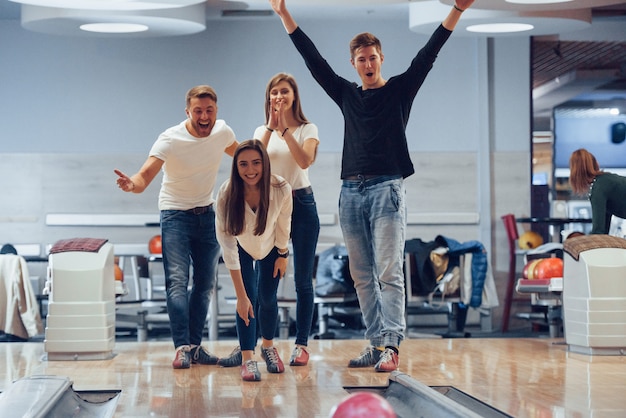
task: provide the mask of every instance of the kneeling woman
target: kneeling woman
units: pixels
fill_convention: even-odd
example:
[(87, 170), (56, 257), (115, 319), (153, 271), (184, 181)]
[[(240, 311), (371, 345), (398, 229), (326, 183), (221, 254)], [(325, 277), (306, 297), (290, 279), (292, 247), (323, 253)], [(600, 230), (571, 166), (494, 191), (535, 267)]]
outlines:
[[(272, 341), (275, 335), (278, 318), (277, 291), (279, 281), (286, 273), (292, 209), (292, 194), (290, 185), (281, 177), (271, 174), (269, 158), (262, 142), (258, 140), (248, 140), (242, 142), (235, 150), (230, 178), (220, 188), (216, 201), (216, 230), (218, 241), (222, 247), (225, 266), (229, 269), (237, 297), (237, 313), (236, 324), (242, 357), (241, 372), (242, 379), (248, 381), (260, 381), (260, 374), (253, 358), (257, 339), (257, 319), (262, 339), (261, 354), (270, 373), (283, 373), (284, 366)], [(257, 311), (259, 318), (254, 318)]]

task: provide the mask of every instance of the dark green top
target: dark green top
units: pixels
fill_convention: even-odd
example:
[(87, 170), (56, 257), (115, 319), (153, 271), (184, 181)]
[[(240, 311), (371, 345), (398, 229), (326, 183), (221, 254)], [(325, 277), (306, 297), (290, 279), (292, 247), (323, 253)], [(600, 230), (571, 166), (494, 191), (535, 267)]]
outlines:
[(597, 176), (591, 184), (589, 192), (589, 198), (592, 210), (592, 229), (591, 234), (608, 234), (612, 215), (626, 219), (626, 178), (613, 173), (608, 172)]

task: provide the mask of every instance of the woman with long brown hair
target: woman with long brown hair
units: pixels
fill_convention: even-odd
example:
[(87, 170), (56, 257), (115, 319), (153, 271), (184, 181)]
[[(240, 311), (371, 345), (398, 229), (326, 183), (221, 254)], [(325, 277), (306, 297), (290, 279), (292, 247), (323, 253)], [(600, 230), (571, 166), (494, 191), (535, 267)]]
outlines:
[(291, 366), (306, 366), (310, 357), (307, 348), (312, 325), (314, 302), (313, 271), (320, 226), (316, 203), (308, 173), (308, 169), (315, 161), (319, 142), (317, 126), (307, 120), (303, 113), (297, 83), (292, 75), (285, 73), (277, 73), (268, 82), (265, 95), (265, 124), (260, 126), (255, 130), (254, 137), (261, 140), (266, 146), (271, 161), (273, 173), (280, 175), (289, 182), (293, 190), (293, 209), (291, 231), (291, 238), (293, 250), (294, 278), (296, 294), (296, 327), (295, 346), (289, 362)]
[(262, 339), (261, 352), (269, 373), (283, 373), (284, 366), (273, 343), (278, 317), (277, 292), (279, 281), (286, 273), (292, 208), (292, 193), (290, 184), (280, 177), (271, 173), (269, 157), (262, 142), (258, 140), (248, 140), (242, 142), (235, 150), (230, 178), (221, 185), (216, 201), (216, 235), (222, 248), (225, 265), (229, 270), (237, 298), (236, 325), (241, 353), (241, 376), (244, 381), (259, 381), (261, 377), (253, 357), (257, 339), (257, 320)]
[(591, 234), (608, 234), (610, 228), (612, 215), (622, 218), (626, 218), (626, 178), (619, 175), (601, 170), (595, 156), (585, 149), (581, 148), (573, 152), (570, 157), (570, 184), (574, 193), (581, 195), (587, 193), (592, 209), (592, 227)]

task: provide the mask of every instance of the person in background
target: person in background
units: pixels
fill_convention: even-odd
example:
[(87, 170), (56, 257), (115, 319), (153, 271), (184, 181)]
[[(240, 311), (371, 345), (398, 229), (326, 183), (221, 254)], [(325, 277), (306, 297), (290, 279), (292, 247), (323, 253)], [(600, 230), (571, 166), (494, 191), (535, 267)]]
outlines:
[(572, 153), (569, 160), (570, 172), (570, 184), (574, 193), (581, 195), (586, 193), (591, 204), (592, 214), (592, 227), (591, 234), (608, 234), (613, 214), (620, 218), (626, 219), (626, 178), (613, 173), (605, 172), (601, 169), (594, 155), (585, 149), (581, 148)]
[(277, 292), (279, 281), (285, 274), (289, 255), (288, 244), (290, 232), (292, 208), (292, 189), (287, 181), (271, 172), (270, 160), (261, 140), (244, 140), (235, 151), (230, 178), (224, 182), (218, 191), (216, 209), (216, 222), (217, 238), (222, 248), (225, 266), (229, 270), (237, 298), (236, 325), (242, 359), (241, 376), (244, 381), (260, 381), (261, 377), (256, 362), (253, 358), (257, 340), (257, 320), (262, 338), (261, 357), (265, 360), (268, 373), (284, 373), (284, 365), (273, 342), (278, 320)]
[(379, 39), (369, 33), (358, 34), (350, 42), (351, 62), (361, 80), (361, 87), (337, 75), (287, 10), (284, 0), (268, 0), (315, 79), (341, 109), (345, 121), (341, 176), (343, 181), (339, 201), (339, 218), (348, 254), (350, 272), (353, 279), (366, 328), (365, 337), (371, 343), (359, 356), (350, 360), (349, 367), (371, 367), (380, 372), (389, 372), (397, 369), (399, 364), (399, 347), (405, 332), (405, 288), (403, 266), (406, 224), (406, 207), (404, 179), (415, 172), (410, 158), (405, 131), (414, 98), (432, 67), (438, 53), (448, 39), (465, 9), (471, 6), (474, 0), (457, 0), (449, 13), (424, 47), (419, 51), (407, 70), (402, 74), (386, 79), (381, 74), (384, 57)]
[[(232, 156), (238, 144), (234, 133), (224, 120), (217, 119), (217, 94), (211, 86), (199, 85), (187, 91), (185, 112), (187, 119), (163, 132), (152, 146), (147, 159), (139, 171), (131, 177), (116, 169), (118, 187), (125, 192), (140, 193), (146, 189), (159, 172), (163, 169), (163, 177), (159, 197), (159, 201), (163, 262), (166, 285), (166, 301), (175, 353), (172, 365), (175, 369), (189, 368), (192, 363), (207, 364), (216, 364), (219, 359), (200, 345), (206, 321), (211, 293), (215, 286), (220, 250), (215, 231), (215, 215), (213, 193), (220, 164), (224, 153)], [(193, 284), (189, 292), (190, 268), (193, 263)]]

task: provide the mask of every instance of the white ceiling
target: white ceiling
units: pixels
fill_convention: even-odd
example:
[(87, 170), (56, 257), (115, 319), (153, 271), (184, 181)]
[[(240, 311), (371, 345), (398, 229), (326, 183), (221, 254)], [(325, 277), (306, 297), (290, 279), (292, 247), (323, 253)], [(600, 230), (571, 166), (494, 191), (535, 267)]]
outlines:
[[(310, 18), (343, 18), (347, 13), (375, 19), (407, 17), (410, 4), (442, 3), (449, 6), (453, 4), (454, 0), (307, 0), (288, 0), (287, 5), (294, 15)], [(0, 0), (0, 19), (20, 19), (20, 3), (39, 6), (49, 6), (54, 4), (75, 9), (104, 9), (114, 7), (118, 10), (180, 7), (203, 2), (200, 0)], [(466, 16), (476, 12), (493, 11), (519, 12), (524, 13), (542, 11), (555, 11), (564, 15), (569, 10), (622, 6), (626, 8), (626, 0), (572, 0), (559, 3), (531, 5), (511, 2), (529, 0), (476, 0)], [(271, 11), (268, 0), (206, 0), (207, 20), (222, 18), (222, 11)]]
[[(516, 10), (520, 11), (539, 10), (569, 10), (607, 6), (626, 3), (622, 0), (572, 0), (549, 3), (541, 4), (536, 1), (528, 0), (476, 0), (471, 8), (478, 9), (501, 10)], [(450, 5), (454, 4), (454, 0), (441, 0), (442, 3)], [(420, 2), (425, 0), (416, 0)]]

